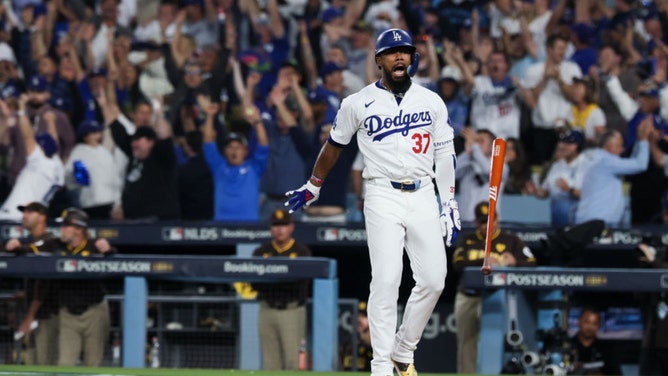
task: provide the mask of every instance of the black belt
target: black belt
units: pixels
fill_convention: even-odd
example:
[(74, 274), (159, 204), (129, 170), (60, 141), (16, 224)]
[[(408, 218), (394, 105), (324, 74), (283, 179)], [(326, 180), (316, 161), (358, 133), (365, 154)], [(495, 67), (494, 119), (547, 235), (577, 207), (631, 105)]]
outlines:
[(393, 188), (403, 191), (415, 191), (419, 189), (421, 184), (421, 180), (415, 180), (413, 181), (406, 181), (402, 182), (390, 181), (391, 184)]

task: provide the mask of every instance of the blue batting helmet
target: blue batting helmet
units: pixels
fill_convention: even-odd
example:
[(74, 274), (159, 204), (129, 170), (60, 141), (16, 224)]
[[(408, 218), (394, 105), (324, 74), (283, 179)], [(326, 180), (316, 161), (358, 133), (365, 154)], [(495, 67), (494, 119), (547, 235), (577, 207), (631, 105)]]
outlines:
[(411, 35), (407, 32), (400, 29), (394, 28), (383, 31), (378, 37), (376, 42), (375, 53), (376, 56), (386, 50), (391, 48), (400, 47), (410, 47), (414, 52), (416, 48), (413, 44)]
[(384, 31), (378, 36), (375, 49), (375, 56), (377, 56), (381, 53), (389, 49), (399, 47), (408, 47), (412, 49), (411, 57), (411, 63), (408, 69), (409, 76), (412, 76), (416, 73), (419, 62), (419, 53), (416, 52), (416, 48), (413, 44), (411, 35), (407, 32), (401, 29), (393, 28)]

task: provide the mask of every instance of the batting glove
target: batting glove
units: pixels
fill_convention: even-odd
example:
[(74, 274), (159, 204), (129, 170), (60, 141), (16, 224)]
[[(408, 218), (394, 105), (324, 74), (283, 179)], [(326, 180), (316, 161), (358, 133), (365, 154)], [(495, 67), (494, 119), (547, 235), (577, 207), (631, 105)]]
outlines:
[(461, 229), (460, 218), (457, 201), (453, 198), (443, 204), (440, 219), (442, 235), (446, 238), (446, 246), (448, 247), (452, 246), (455, 242), (458, 234)]
[(319, 198), (320, 187), (316, 186), (309, 181), (299, 189), (286, 192), (285, 196), (293, 196), (283, 205), (288, 206), (292, 206), (289, 211), (289, 213), (293, 213), (302, 207), (307, 207), (314, 202)]

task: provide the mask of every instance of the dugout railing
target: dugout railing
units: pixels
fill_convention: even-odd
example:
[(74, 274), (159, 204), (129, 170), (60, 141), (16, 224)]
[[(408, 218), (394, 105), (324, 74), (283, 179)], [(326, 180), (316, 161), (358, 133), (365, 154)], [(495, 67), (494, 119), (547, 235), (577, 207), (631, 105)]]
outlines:
[[(324, 258), (249, 258), (229, 256), (143, 256), (115, 255), (108, 257), (83, 258), (48, 256), (9, 256), (0, 257), (0, 278), (36, 278), (47, 279), (68, 278), (83, 279), (106, 278), (123, 280), (123, 302), (120, 313), (122, 322), (122, 366), (132, 368), (146, 367), (147, 315), (150, 300), (170, 301), (169, 297), (149, 298), (148, 280), (219, 283), (284, 281), (300, 279), (313, 279), (313, 289), (310, 351), (313, 371), (332, 371), (338, 369), (338, 285), (336, 261)], [(239, 369), (259, 369), (260, 364), (257, 328), (257, 304), (240, 304), (237, 342)], [(180, 297), (182, 301), (188, 297)]]

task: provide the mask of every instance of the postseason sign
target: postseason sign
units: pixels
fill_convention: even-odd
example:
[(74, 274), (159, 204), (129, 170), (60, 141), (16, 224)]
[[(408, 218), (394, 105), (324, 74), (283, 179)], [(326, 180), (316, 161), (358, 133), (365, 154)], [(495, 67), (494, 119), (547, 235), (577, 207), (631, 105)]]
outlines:
[(466, 268), (462, 278), (463, 287), (469, 289), (496, 289), (501, 288), (525, 290), (543, 290), (548, 289), (594, 291), (668, 291), (668, 272), (657, 269), (652, 270), (640, 269), (623, 269), (575, 268), (553, 268), (549, 267), (525, 268), (498, 267), (489, 275), (481, 275), (479, 268)]
[(115, 255), (103, 257), (13, 256), (0, 257), (0, 277), (71, 278), (103, 278), (107, 277), (144, 276), (151, 278), (186, 279), (200, 280), (204, 278), (222, 282), (229, 281), (287, 280), (321, 278), (330, 278), (336, 275), (335, 262), (327, 258), (305, 257), (296, 259), (282, 258), (243, 258), (231, 256), (175, 256), (159, 255), (143, 256)]

